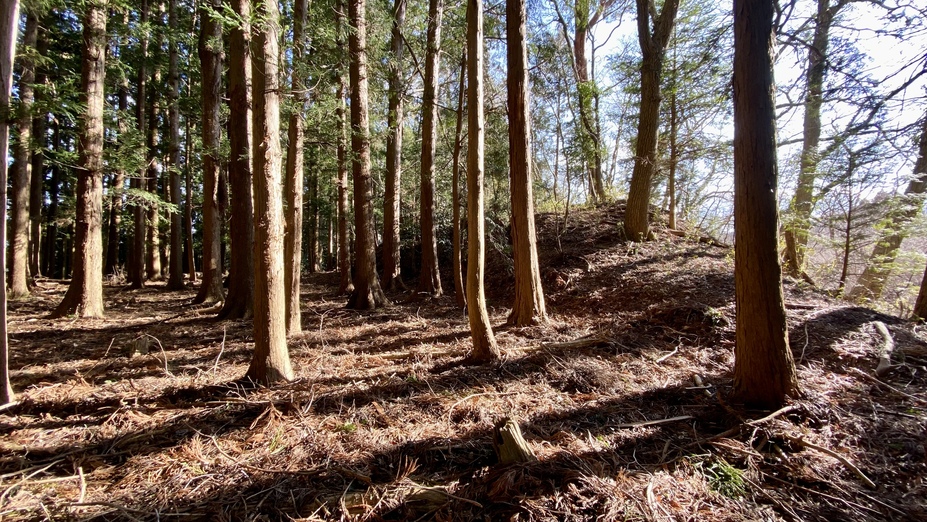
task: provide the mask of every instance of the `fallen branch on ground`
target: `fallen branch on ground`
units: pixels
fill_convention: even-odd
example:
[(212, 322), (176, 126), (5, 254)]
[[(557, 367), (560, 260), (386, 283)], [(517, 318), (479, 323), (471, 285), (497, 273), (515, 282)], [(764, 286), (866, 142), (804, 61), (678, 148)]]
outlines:
[(838, 460), (846, 467), (855, 474), (869, 487), (874, 489), (878, 486), (870, 479), (855, 465), (845, 457), (834, 451), (824, 447), (806, 441), (802, 438), (786, 434), (783, 436), (791, 442), (800, 446), (816, 450), (826, 454)]

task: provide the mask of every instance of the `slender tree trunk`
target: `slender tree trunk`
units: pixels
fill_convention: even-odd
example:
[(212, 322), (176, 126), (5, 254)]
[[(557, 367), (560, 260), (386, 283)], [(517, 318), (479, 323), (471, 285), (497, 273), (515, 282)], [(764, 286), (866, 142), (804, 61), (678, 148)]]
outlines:
[[(32, 154), (32, 170), (30, 194), (30, 219), (31, 225), (29, 245), (29, 258), (30, 272), (35, 279), (41, 275), (42, 208), (44, 199), (43, 195), (45, 176), (45, 159), (44, 150), (47, 144), (47, 109), (33, 117), (33, 135), (36, 147)], [(38, 55), (44, 58), (48, 53), (48, 38), (39, 38), (37, 47)], [(36, 85), (44, 85), (47, 77), (44, 67), (37, 67), (36, 74)], [(37, 91), (36, 100), (42, 106), (45, 97), (42, 91)]]
[(925, 271), (919, 290), (912, 313), (913, 318), (923, 321), (923, 320), (927, 319), (927, 268)]
[[(136, 201), (133, 211), (133, 237), (127, 272), (130, 288), (138, 289), (143, 287), (145, 282), (145, 268), (144, 263), (145, 255), (146, 215), (145, 204)], [(149, 37), (148, 32), (143, 32), (139, 38), (139, 50), (140, 60), (138, 71), (135, 101), (136, 105), (136, 120), (140, 134), (146, 132), (147, 127), (146, 116), (147, 85), (148, 77), (147, 68)], [(143, 167), (136, 178), (130, 179), (130, 187), (138, 192), (144, 188), (144, 180), (147, 175), (147, 167)], [(139, 9), (139, 23), (143, 26), (147, 26), (149, 15), (149, 5), (148, 0), (141, 0), (141, 5)]]
[[(199, 37), (198, 50), (202, 72), (201, 86), (202, 88), (203, 136), (203, 261), (202, 265), (203, 275), (199, 291), (194, 303), (215, 302), (223, 301), (223, 291), (221, 278), (221, 232), (219, 200), (220, 166), (220, 137), (221, 129), (219, 121), (220, 90), (223, 65), (223, 57), (221, 45), (222, 26), (204, 8), (200, 17), (201, 29)], [(204, 0), (210, 8), (221, 11), (221, 4), (219, 0)]]
[[(179, 72), (179, 53), (175, 33), (179, 30), (177, 16), (177, 0), (169, 0), (168, 9), (169, 49), (168, 92), (168, 112), (169, 134), (168, 150), (169, 194), (170, 200), (179, 210), (181, 202), (180, 131), (180, 123), (179, 100), (180, 93)], [(184, 289), (183, 256), (182, 217), (179, 211), (170, 213), (170, 230), (169, 275), (167, 288), (171, 290)]]
[(406, 7), (406, 0), (395, 0), (393, 7), (392, 31), (390, 43), (390, 54), (392, 58), (389, 70), (386, 158), (386, 166), (384, 204), (383, 273), (383, 285), (385, 289), (393, 291), (406, 288), (401, 278), (400, 257), (400, 208), (401, 156), (404, 127), (403, 107), (404, 89), (402, 78), (403, 43), (401, 31), (404, 23)]
[(793, 397), (799, 392), (794, 364), (789, 346), (778, 253), (778, 234), (776, 132), (773, 68), (775, 37), (773, 28), (774, 0), (734, 0), (735, 43), (733, 89), (734, 102), (735, 234), (735, 277), (736, 333), (734, 384), (734, 394), (749, 405), (772, 409), (780, 407), (788, 395)]
[(440, 66), (441, 26), (443, 14), (443, 0), (430, 0), (423, 96), (421, 172), (420, 224), (422, 236), (422, 246), (421, 269), (417, 291), (440, 297), (442, 290), (438, 260), (434, 217), (435, 195), (435, 163), (437, 128), (437, 106), (436, 99)]
[[(148, 155), (146, 185), (151, 199), (147, 206), (146, 231), (146, 254), (145, 265), (147, 280), (162, 280), (160, 256), (160, 242), (159, 229), (160, 213), (159, 206), (156, 200), (158, 196), (158, 183), (161, 172), (160, 155), (158, 151), (160, 144), (160, 130), (158, 126), (158, 121), (160, 110), (160, 100), (157, 91), (153, 89), (150, 94), (148, 106), (147, 128), (147, 145)], [(155, 85), (161, 84), (161, 73), (160, 68), (156, 67), (153, 73), (152, 80)], [(160, 44), (156, 47), (160, 50)]]
[(103, 260), (102, 241), (103, 150), (104, 132), (103, 120), (107, 5), (105, 0), (92, 0), (86, 3), (84, 19), (81, 82), (81, 102), (86, 108), (82, 118), (78, 152), (78, 180), (75, 248), (73, 260), (73, 271), (71, 283), (62, 301), (54, 311), (51, 317), (61, 317), (74, 314), (80, 317), (102, 317), (104, 312), (102, 285)]
[[(122, 218), (125, 179), (127, 173), (121, 168), (117, 168), (113, 176), (113, 181), (110, 190), (110, 211), (108, 223), (107, 245), (104, 269), (104, 275), (114, 276), (118, 273), (121, 236), (120, 227)], [(124, 73), (120, 73), (117, 107), (118, 113), (117, 120), (118, 142), (119, 151), (122, 155), (127, 152), (124, 142), (125, 137), (128, 132), (128, 124), (125, 116), (128, 110), (128, 78)], [(128, 13), (123, 16), (124, 24), (128, 24)], [(118, 51), (121, 57), (123, 47)]]
[(190, 118), (185, 118), (185, 204), (184, 211), (185, 245), (190, 282), (197, 282), (193, 236), (193, 193), (192, 164), (193, 146), (191, 140), (192, 136)]
[(307, 192), (308, 202), (303, 204), (309, 211), (306, 221), (306, 238), (307, 244), (305, 248), (307, 269), (309, 273), (315, 273), (319, 271), (321, 246), (319, 240), (320, 228), (318, 191), (319, 187), (319, 167), (318, 160), (319, 148), (314, 145), (308, 149), (307, 169), (308, 173), (308, 187)]
[[(345, 65), (343, 51), (339, 56), (339, 63), (337, 67), (337, 84), (339, 102), (336, 109), (340, 132), (337, 149), (338, 175), (337, 188), (338, 238), (338, 268), (340, 275), (340, 281), (337, 295), (349, 295), (354, 292), (350, 245), (348, 238), (348, 178), (346, 102), (347, 84), (344, 74)], [(337, 47), (341, 50), (345, 49), (343, 19), (343, 14), (346, 9), (344, 0), (340, 0), (336, 12), (336, 35)]]
[(924, 195), (927, 190), (927, 115), (924, 116), (918, 155), (911, 178), (903, 196), (899, 198), (897, 209), (888, 216), (889, 222), (883, 229), (863, 272), (859, 277), (848, 297), (851, 301), (863, 302), (880, 299), (886, 283), (893, 270), (893, 266), (902, 243), (909, 233), (908, 226), (922, 211)]
[(806, 85), (807, 93), (804, 102), (803, 139), (800, 161), (800, 171), (795, 194), (789, 205), (788, 220), (784, 229), (786, 270), (794, 277), (800, 277), (803, 271), (812, 211), (814, 206), (813, 193), (819, 159), (819, 144), (821, 132), (821, 113), (829, 39), (829, 31), (832, 24), (835, 11), (831, 9), (830, 0), (817, 0), (817, 14), (812, 44), (808, 51), (808, 67), (806, 73)]
[[(291, 335), (301, 332), (300, 291), (302, 256), (303, 214), (304, 144), (304, 121), (303, 116), (307, 104), (306, 87), (303, 79), (304, 29), (307, 13), (307, 0), (296, 0), (294, 4), (293, 23), (293, 48), (292, 55), (291, 88), (296, 107), (289, 117), (288, 132), (288, 143), (284, 192), (286, 199), (286, 232), (284, 248), (285, 256), (285, 322), (287, 335)], [(316, 262), (315, 256), (310, 255), (310, 265)], [(310, 241), (310, 248), (315, 248), (315, 242)]]
[[(19, 21), (19, 0), (11, 0), (0, 3), (0, 114), (8, 114), (10, 110), (10, 102), (12, 82), (12, 70), (14, 61)], [(15, 401), (14, 393), (10, 383), (9, 364), (9, 349), (7, 325), (7, 286), (3, 284), (0, 289), (0, 348), (0, 405)], [(6, 118), (1, 118), (0, 123), (0, 193), (0, 214), (4, 224), (7, 220), (7, 201), (9, 126)], [(0, 226), (0, 273), (6, 274), (6, 226)]]
[(468, 315), (473, 347), (468, 359), (471, 363), (481, 363), (497, 360), (500, 356), (488, 315), (484, 290), (484, 208), (483, 191), (484, 165), (484, 132), (485, 124), (483, 106), (483, 0), (468, 0), (467, 21), (468, 84), (468, 172), (467, 180), (468, 194), (468, 260), (467, 287)]
[(254, 295), (254, 219), (251, 160), (253, 128), (252, 101), (251, 27), (247, 21), (251, 19), (251, 0), (232, 0), (232, 9), (246, 23), (230, 28), (229, 65), (229, 89), (230, 103), (229, 142), (230, 146), (229, 175), (231, 194), (230, 244), (231, 252), (228, 296), (218, 317), (222, 319), (249, 318), (253, 315)]
[(676, 176), (678, 161), (678, 109), (676, 97), (676, 89), (679, 86), (674, 86), (670, 102), (670, 124), (669, 147), (670, 151), (669, 164), (668, 186), (667, 188), (669, 203), (669, 208), (668, 227), (671, 229), (677, 229), (677, 223)]
[(457, 116), (453, 154), (452, 175), (452, 217), (453, 221), (452, 250), (452, 274), (455, 292), (455, 298), (457, 306), (463, 308), (467, 306), (461, 262), (462, 249), (461, 226), (461, 202), (459, 186), (460, 176), (460, 160), (462, 145), (465, 91), (465, 85), (467, 65), (467, 53), (466, 46), (464, 46), (460, 66), (458, 94)]
[(284, 230), (283, 201), (280, 189), (282, 185), (280, 131), (279, 32), (279, 10), (276, 2), (262, 2), (256, 10), (260, 24), (255, 40), (253, 60), (254, 80), (254, 97), (253, 130), (261, 139), (254, 144), (254, 254), (255, 258), (254, 317), (253, 325), (255, 346), (252, 359), (246, 376), (257, 382), (268, 384), (292, 380), (295, 375), (291, 366), (286, 341), (286, 331), (283, 244)]
[(586, 42), (590, 29), (595, 25), (595, 21), (590, 18), (591, 10), (591, 0), (575, 0), (574, 8), (575, 29), (573, 43), (574, 70), (576, 78), (580, 121), (577, 129), (583, 151), (583, 156), (588, 169), (590, 198), (593, 204), (605, 202), (605, 194), (601, 166), (601, 141), (594, 122), (595, 118), (593, 111), (593, 97), (597, 86), (590, 78), (588, 62), (586, 56)]
[(10, 219), (8, 224), (9, 234), (10, 263), (8, 276), (9, 298), (15, 299), (29, 295), (29, 235), (30, 195), (32, 171), (31, 153), (32, 147), (32, 107), (34, 102), (36, 65), (34, 57), (37, 42), (39, 19), (33, 9), (26, 9), (26, 20), (20, 64), (20, 76), (18, 86), (20, 104), (15, 117), (17, 124), (17, 143), (11, 170)]
[(662, 95), (660, 86), (662, 67), (665, 51), (674, 26), (679, 0), (668, 0), (664, 3), (662, 11), (654, 21), (652, 33), (650, 25), (651, 18), (648, 0), (637, 0), (638, 36), (643, 58), (641, 68), (641, 102), (635, 156), (635, 160), (625, 216), (625, 234), (631, 241), (641, 241), (650, 239), (649, 212), (653, 175), (656, 169), (656, 157), (658, 140), (660, 104)]
[(366, 0), (349, 0), (349, 24), (352, 29), (349, 34), (351, 102), (351, 137), (353, 157), (355, 232), (355, 246), (356, 268), (354, 280), (354, 289), (348, 301), (348, 309), (373, 309), (389, 304), (380, 286), (376, 271), (375, 254), (375, 234), (373, 220), (371, 168), (368, 111), (368, 91), (366, 41)]
[(514, 325), (523, 326), (546, 322), (547, 318), (536, 245), (536, 233), (534, 219), (530, 115), (527, 61), (526, 14), (525, 0), (508, 0), (506, 4), (508, 92), (510, 186), (515, 285), (515, 301), (507, 322)]
[(852, 250), (852, 230), (854, 207), (854, 198), (851, 193), (848, 202), (848, 206), (844, 231), (843, 253), (841, 265), (841, 273), (838, 284), (838, 291), (839, 295), (843, 295), (845, 291), (849, 268), (850, 257)]
[[(58, 235), (57, 219), (58, 215), (58, 202), (60, 190), (60, 163), (54, 163), (51, 168), (49, 183), (49, 201), (46, 219), (45, 253), (42, 257), (43, 267), (42, 272), (50, 277), (60, 277), (57, 251)], [(56, 154), (60, 153), (62, 144), (59, 120), (55, 119), (52, 122), (52, 141), (51, 146)]]

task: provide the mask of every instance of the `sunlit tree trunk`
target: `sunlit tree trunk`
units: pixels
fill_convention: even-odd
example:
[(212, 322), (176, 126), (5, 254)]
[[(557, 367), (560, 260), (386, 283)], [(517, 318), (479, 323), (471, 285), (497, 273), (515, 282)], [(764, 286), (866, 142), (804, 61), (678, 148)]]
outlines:
[[(179, 58), (177, 38), (172, 35), (179, 30), (177, 16), (177, 0), (170, 0), (168, 7), (168, 24), (169, 30), (172, 34), (169, 41), (168, 100), (169, 139), (168, 146), (169, 196), (171, 202), (179, 210), (181, 205), (180, 134), (180, 117), (179, 98), (180, 92), (179, 69)], [(170, 217), (170, 241), (168, 289), (176, 290), (184, 288), (182, 228), (181, 216), (179, 212), (171, 212)]]
[[(307, 0), (295, 0), (293, 16), (293, 39), (291, 85), (292, 96), (295, 101), (295, 109), (289, 117), (285, 183), (284, 188), (286, 212), (284, 251), (285, 269), (285, 322), (287, 335), (301, 332), (300, 293), (302, 256), (304, 161), (304, 114), (306, 107), (306, 89), (303, 79), (304, 29), (307, 13)], [(315, 263), (314, 256), (310, 255), (310, 264)], [(314, 242), (310, 240), (310, 248), (315, 248)], [(311, 205), (316, 206), (316, 201), (310, 201)]]
[(452, 242), (452, 274), (455, 292), (455, 301), (459, 307), (466, 307), (466, 297), (461, 262), (462, 249), (461, 226), (461, 202), (459, 186), (460, 178), (460, 160), (462, 145), (463, 122), (464, 116), (465, 85), (467, 65), (467, 57), (466, 46), (464, 46), (460, 67), (458, 94), (457, 114), (452, 164), (452, 203), (453, 207), (452, 214), (453, 223)]
[(222, 309), (218, 315), (220, 319), (250, 318), (253, 314), (254, 296), (254, 243), (252, 157), (252, 101), (251, 26), (251, 0), (233, 0), (230, 7), (245, 22), (230, 28), (229, 41), (228, 87), (229, 93), (229, 139), (230, 155), (228, 167), (229, 173), (231, 217), (230, 222), (230, 245), (231, 251), (228, 294)]
[(510, 185), (515, 285), (515, 301), (508, 322), (518, 326), (522, 326), (546, 322), (547, 318), (536, 245), (537, 241), (534, 219), (530, 116), (527, 61), (526, 14), (525, 0), (507, 0), (506, 6), (509, 133)]
[[(221, 44), (222, 26), (203, 8), (200, 16), (201, 30), (199, 35), (198, 50), (202, 72), (201, 87), (203, 150), (202, 154), (203, 176), (203, 257), (202, 266), (203, 276), (200, 288), (194, 302), (198, 303), (223, 301), (223, 293), (221, 274), (221, 258), (220, 245), (221, 237), (219, 199), (220, 139), (221, 129), (219, 119), (220, 94), (223, 59)], [(210, 8), (221, 11), (220, 0), (205, 0)]]
[[(110, 202), (104, 274), (110, 276), (116, 275), (118, 271), (121, 236), (120, 228), (124, 204), (126, 171), (121, 168), (117, 168), (113, 175), (113, 180), (109, 196)], [(117, 98), (117, 108), (119, 112), (117, 118), (118, 148), (120, 155), (128, 152), (124, 141), (129, 129), (127, 119), (129, 87), (128, 76), (121, 70)], [(120, 58), (127, 46), (121, 44), (119, 48)], [(123, 17), (123, 23), (128, 25), (128, 12)]]
[(280, 189), (282, 185), (280, 131), (279, 30), (279, 12), (276, 2), (262, 2), (256, 10), (260, 26), (255, 39), (253, 60), (254, 82), (254, 97), (253, 130), (259, 138), (254, 145), (254, 239), (255, 273), (253, 330), (255, 346), (247, 377), (257, 382), (268, 384), (292, 380), (295, 375), (291, 366), (286, 340), (283, 240), (284, 232), (283, 199)]
[(442, 295), (442, 291), (438, 261), (434, 216), (435, 196), (435, 160), (437, 129), (437, 109), (436, 98), (440, 65), (441, 25), (443, 13), (443, 0), (430, 0), (427, 35), (427, 45), (423, 97), (421, 172), (420, 224), (422, 236), (422, 247), (421, 268), (418, 291), (436, 296)]
[(71, 283), (62, 301), (52, 313), (52, 317), (61, 317), (74, 314), (80, 317), (102, 317), (104, 312), (102, 285), (103, 261), (102, 241), (103, 151), (104, 132), (103, 117), (105, 72), (106, 24), (107, 17), (105, 0), (91, 0), (86, 3), (84, 18), (81, 81), (81, 103), (85, 108), (82, 117), (78, 150), (77, 207), (75, 225), (75, 245)]
[(31, 152), (32, 148), (32, 109), (34, 101), (36, 63), (34, 55), (37, 42), (39, 23), (38, 13), (27, 7), (25, 28), (20, 56), (20, 76), (18, 84), (19, 106), (15, 116), (17, 123), (17, 141), (11, 173), (10, 216), (8, 224), (9, 235), (10, 263), (8, 277), (9, 297), (15, 299), (29, 295), (29, 233), (30, 197), (32, 170)]
[[(19, 0), (10, 0), (0, 3), (0, 114), (9, 114), (12, 82), (12, 70), (16, 48), (19, 17)], [(9, 349), (7, 325), (7, 287), (4, 283), (0, 288), (0, 351), (0, 405), (12, 402), (16, 399), (10, 382), (9, 367)], [(9, 128), (8, 121), (4, 117), (0, 121), (0, 214), (4, 224), (7, 220), (7, 199)], [(6, 274), (6, 226), (0, 226), (0, 274)]]
[(185, 245), (190, 283), (197, 281), (193, 235), (193, 179), (192, 158), (194, 150), (191, 140), (192, 135), (190, 118), (185, 118), (185, 204), (184, 211)]
[(794, 397), (799, 391), (794, 363), (789, 346), (778, 253), (778, 232), (776, 134), (773, 63), (776, 42), (773, 28), (774, 0), (734, 0), (734, 33), (735, 43), (733, 89), (734, 110), (735, 230), (735, 277), (736, 333), (734, 380), (734, 394), (748, 405), (766, 408), (779, 408), (788, 396)]
[(483, 190), (484, 168), (484, 135), (485, 123), (483, 107), (483, 0), (468, 0), (467, 24), (468, 74), (468, 173), (467, 179), (468, 195), (468, 260), (467, 287), (468, 315), (473, 346), (468, 359), (475, 364), (497, 360), (501, 356), (489, 321), (484, 290), (484, 209)]
[(375, 253), (375, 234), (373, 220), (372, 191), (368, 105), (368, 90), (366, 40), (366, 0), (349, 0), (349, 24), (352, 29), (349, 33), (351, 101), (351, 136), (353, 161), (355, 232), (355, 260), (354, 289), (348, 301), (348, 309), (375, 309), (388, 303), (381, 288), (376, 270)]
[[(627, 238), (633, 241), (648, 240), (650, 235), (649, 212), (652, 186), (656, 163), (661, 97), (661, 73), (666, 48), (674, 27), (679, 0), (668, 0), (663, 4), (662, 11), (657, 15), (650, 0), (636, 0), (638, 21), (638, 38), (642, 52), (641, 77), (641, 101), (633, 171), (625, 216), (625, 231)], [(651, 8), (655, 18), (651, 33)]]
[(395, 0), (393, 7), (392, 33), (390, 43), (390, 54), (392, 58), (389, 70), (386, 159), (384, 206), (383, 269), (383, 285), (385, 290), (397, 290), (405, 288), (401, 278), (400, 257), (400, 207), (401, 157), (404, 127), (403, 122), (403, 106), (404, 88), (402, 80), (403, 38), (401, 32), (405, 17), (406, 0)]

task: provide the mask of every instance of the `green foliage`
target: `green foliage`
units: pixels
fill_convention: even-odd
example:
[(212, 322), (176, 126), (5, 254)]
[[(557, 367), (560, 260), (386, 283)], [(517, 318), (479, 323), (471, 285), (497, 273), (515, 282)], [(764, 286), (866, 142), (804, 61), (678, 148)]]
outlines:
[(743, 476), (744, 472), (730, 464), (720, 456), (716, 458), (708, 461), (699, 462), (696, 467), (707, 479), (710, 487), (715, 491), (729, 498), (736, 499), (746, 494), (746, 484)]

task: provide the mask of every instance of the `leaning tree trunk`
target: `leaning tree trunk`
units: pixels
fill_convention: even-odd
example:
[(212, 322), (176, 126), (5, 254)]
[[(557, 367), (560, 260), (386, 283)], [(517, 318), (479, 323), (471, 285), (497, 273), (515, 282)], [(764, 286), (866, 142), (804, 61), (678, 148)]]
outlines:
[[(15, 53), (19, 18), (18, 14), (19, 4), (18, 0), (11, 0), (0, 3), (0, 114), (9, 114), (12, 82), (12, 70)], [(0, 405), (14, 402), (15, 396), (10, 382), (9, 367), (9, 348), (7, 326), (7, 287), (4, 283), (0, 288)], [(7, 196), (8, 164), (6, 160), (8, 154), (9, 138), (9, 126), (6, 119), (0, 119), (0, 158), (4, 159), (0, 163), (0, 215), (5, 223), (7, 219)], [(6, 227), (0, 225), (0, 274), (6, 273)]]
[(30, 197), (32, 170), (31, 154), (32, 146), (32, 109), (34, 101), (36, 64), (34, 56), (38, 36), (39, 20), (34, 10), (27, 8), (22, 57), (20, 61), (19, 96), (20, 102), (16, 116), (17, 126), (17, 143), (11, 173), (11, 181), (9, 233), (10, 263), (8, 276), (9, 297), (13, 299), (29, 295), (29, 233)]
[(246, 376), (257, 382), (268, 384), (292, 380), (295, 375), (291, 366), (286, 341), (285, 299), (283, 247), (284, 223), (282, 195), (280, 191), (282, 150), (280, 144), (280, 84), (278, 76), (279, 44), (279, 14), (276, 2), (262, 2), (257, 10), (260, 26), (255, 43), (253, 59), (254, 81), (254, 131), (261, 139), (254, 145), (254, 220), (255, 290), (253, 330), (255, 346), (252, 359)]
[[(220, 137), (221, 129), (219, 119), (220, 92), (223, 60), (221, 45), (222, 27), (203, 7), (201, 15), (201, 31), (199, 37), (198, 52), (201, 63), (202, 75), (201, 85), (202, 93), (203, 129), (203, 261), (202, 265), (203, 275), (199, 291), (194, 301), (196, 303), (223, 301), (223, 291), (221, 277), (221, 254), (220, 250), (221, 236), (219, 200)], [(221, 11), (221, 4), (219, 0), (207, 0), (208, 7)]]
[(788, 396), (793, 396), (799, 391), (795, 368), (789, 347), (778, 254), (778, 235), (776, 131), (773, 71), (773, 56), (775, 45), (773, 0), (734, 0), (735, 48), (733, 86), (734, 113), (735, 225), (735, 277), (736, 333), (734, 380), (734, 393), (747, 404), (765, 408), (779, 408)]
[(876, 244), (863, 272), (859, 277), (848, 297), (851, 301), (862, 302), (880, 299), (886, 283), (892, 271), (894, 263), (902, 243), (909, 232), (908, 228), (910, 224), (921, 212), (923, 206), (924, 194), (927, 189), (927, 115), (925, 115), (919, 145), (919, 151), (912, 178), (899, 202), (899, 208), (889, 216), (889, 222)]
[(103, 260), (102, 241), (103, 152), (104, 132), (103, 118), (104, 96), (106, 32), (106, 0), (88, 1), (84, 19), (81, 79), (81, 101), (85, 109), (82, 119), (78, 147), (78, 163), (77, 210), (75, 224), (75, 247), (73, 259), (73, 273), (71, 283), (62, 301), (52, 313), (52, 317), (61, 317), (72, 314), (81, 317), (102, 317), (104, 312), (102, 285)]
[(405, 288), (401, 278), (400, 257), (400, 211), (401, 157), (403, 134), (403, 84), (402, 79), (403, 37), (401, 32), (405, 17), (406, 0), (395, 0), (393, 7), (392, 33), (390, 43), (390, 53), (392, 57), (389, 70), (386, 152), (386, 164), (384, 206), (384, 230), (382, 259), (383, 263), (383, 283), (384, 289), (393, 291)]
[[(180, 155), (179, 70), (179, 56), (176, 38), (171, 37), (169, 44), (168, 102), (169, 139), (168, 146), (169, 194), (171, 203), (179, 209), (181, 205), (181, 186)], [(179, 212), (171, 212), (170, 217), (170, 247), (168, 289), (177, 290), (184, 288), (182, 226), (181, 217)], [(177, 0), (169, 0), (168, 25), (171, 32), (178, 31), (177, 10)]]
[(641, 102), (635, 156), (635, 160), (625, 216), (625, 233), (627, 238), (633, 241), (649, 240), (650, 235), (649, 212), (653, 175), (656, 169), (656, 158), (658, 138), (661, 97), (660, 85), (663, 60), (666, 48), (673, 31), (679, 0), (669, 0), (663, 4), (662, 11), (654, 21), (652, 34), (650, 26), (651, 16), (649, 9), (650, 2), (643, 0), (637, 0), (638, 36), (643, 58), (641, 69)]
[(508, 322), (517, 326), (523, 326), (546, 322), (547, 318), (537, 253), (532, 184), (531, 154), (526, 35), (526, 9), (525, 0), (508, 0), (506, 4), (508, 85), (510, 184), (515, 285), (515, 301)]
[(253, 314), (254, 294), (254, 221), (251, 154), (252, 140), (252, 95), (251, 86), (252, 72), (250, 51), (251, 47), (251, 29), (250, 25), (251, 9), (250, 0), (232, 0), (232, 9), (245, 22), (230, 28), (229, 45), (229, 136), (230, 156), (228, 166), (231, 197), (230, 240), (231, 251), (228, 296), (217, 318), (224, 319), (250, 318)]
[(366, 41), (366, 9), (365, 0), (349, 0), (349, 17), (352, 30), (349, 34), (351, 102), (351, 137), (353, 157), (354, 202), (355, 220), (355, 247), (356, 267), (353, 291), (346, 307), (354, 309), (375, 309), (388, 303), (381, 288), (376, 271), (375, 254), (375, 234), (373, 220), (371, 167), (368, 110), (368, 91)]
[[(284, 248), (285, 264), (285, 326), (288, 336), (301, 332), (300, 291), (302, 256), (303, 212), (304, 138), (304, 114), (306, 107), (306, 87), (303, 78), (304, 35), (303, 30), (306, 20), (307, 0), (296, 0), (294, 5), (293, 22), (292, 80), (291, 89), (295, 107), (289, 118), (288, 129), (288, 145), (286, 163), (286, 176), (284, 188), (287, 209), (286, 216)], [(315, 259), (309, 261), (314, 264)]]
[(455, 135), (452, 165), (452, 217), (453, 221), (452, 244), (452, 274), (455, 292), (455, 300), (458, 307), (466, 307), (466, 296), (464, 288), (461, 260), (461, 222), (460, 209), (461, 205), (459, 185), (460, 177), (460, 158), (462, 146), (463, 112), (464, 108), (467, 59), (466, 45), (464, 47), (460, 67)]
[(468, 262), (467, 285), (468, 315), (473, 345), (468, 361), (475, 363), (482, 363), (496, 360), (501, 356), (494, 337), (488, 315), (484, 290), (484, 209), (483, 190), (484, 168), (484, 129), (485, 123), (483, 107), (483, 9), (482, 0), (468, 0), (467, 21), (468, 75), (468, 174), (467, 178), (468, 196)]
[(434, 215), (435, 199), (435, 162), (437, 127), (437, 108), (436, 97), (438, 85), (441, 36), (441, 24), (443, 13), (443, 0), (429, 0), (429, 15), (423, 97), (421, 168), (420, 224), (422, 239), (421, 269), (418, 287), (418, 291), (435, 296), (441, 296), (442, 290), (438, 262)]

